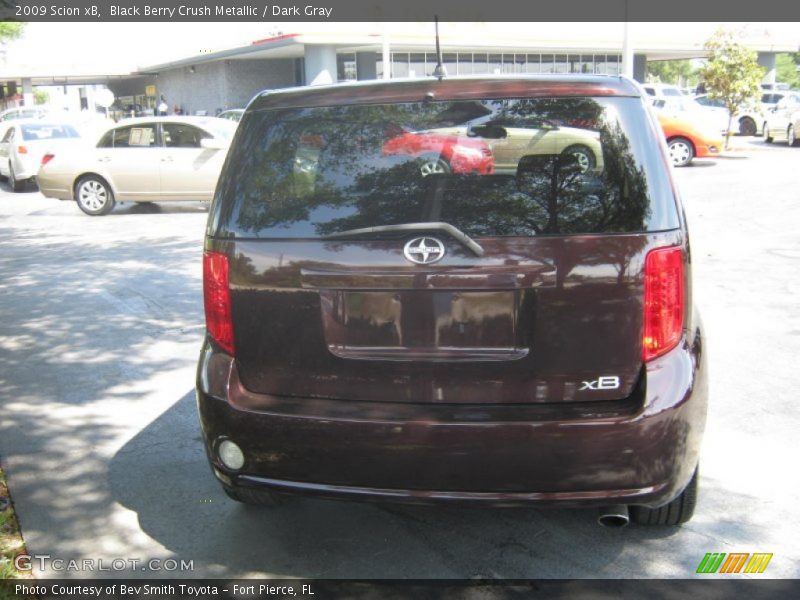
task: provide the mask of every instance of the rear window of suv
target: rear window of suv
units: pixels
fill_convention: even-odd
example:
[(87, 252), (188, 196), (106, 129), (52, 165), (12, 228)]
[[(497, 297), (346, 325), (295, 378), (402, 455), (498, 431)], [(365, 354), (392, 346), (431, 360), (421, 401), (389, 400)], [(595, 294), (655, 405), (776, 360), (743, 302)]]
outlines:
[(557, 234), (626, 233), (674, 229), (679, 223), (674, 197), (645, 109), (637, 97), (578, 98), (489, 99), (261, 110), (245, 114), (221, 178), (210, 223), (212, 236), (251, 238), (315, 238), (368, 227), (444, 221), (472, 236), (523, 236)]

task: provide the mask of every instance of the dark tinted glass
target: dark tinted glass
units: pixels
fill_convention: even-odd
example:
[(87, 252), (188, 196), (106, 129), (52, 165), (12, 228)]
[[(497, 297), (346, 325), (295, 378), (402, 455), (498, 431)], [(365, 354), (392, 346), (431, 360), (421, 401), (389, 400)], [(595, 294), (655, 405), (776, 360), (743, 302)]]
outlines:
[(620, 233), (670, 229), (679, 226), (672, 190), (645, 111), (637, 98), (538, 98), (367, 105), (278, 110), (246, 113), (220, 181), (211, 220), (212, 233), (242, 237), (287, 237), (312, 238), (367, 227), (445, 220), (471, 236), (525, 236), (547, 234)]
[(202, 139), (211, 137), (210, 134), (196, 127), (183, 123), (162, 123), (162, 132), (164, 139), (164, 146), (172, 148), (200, 148)]
[(114, 129), (105, 133), (100, 140), (97, 145), (98, 148), (109, 148), (113, 147)]

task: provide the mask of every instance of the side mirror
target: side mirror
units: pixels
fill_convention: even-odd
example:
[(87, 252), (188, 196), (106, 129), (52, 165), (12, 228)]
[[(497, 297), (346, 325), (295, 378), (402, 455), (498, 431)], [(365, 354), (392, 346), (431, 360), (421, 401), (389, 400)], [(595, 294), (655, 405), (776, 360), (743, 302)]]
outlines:
[(226, 147), (226, 143), (222, 140), (218, 138), (202, 138), (201, 141), (201, 147), (205, 149), (218, 150), (224, 149)]

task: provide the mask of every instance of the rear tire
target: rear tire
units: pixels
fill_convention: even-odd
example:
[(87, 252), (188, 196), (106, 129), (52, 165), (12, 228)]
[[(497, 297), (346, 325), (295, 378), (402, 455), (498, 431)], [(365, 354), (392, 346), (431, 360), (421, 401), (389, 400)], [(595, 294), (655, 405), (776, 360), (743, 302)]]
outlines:
[(266, 507), (274, 507), (282, 504), (282, 498), (278, 495), (269, 491), (246, 488), (233, 488), (223, 485), (223, 490), (230, 499), (245, 504)]
[(115, 202), (114, 196), (110, 187), (105, 180), (98, 176), (94, 175), (82, 177), (75, 186), (75, 198), (80, 209), (86, 214), (92, 216), (102, 216), (108, 214), (114, 208)]
[(26, 182), (23, 180), (21, 181), (16, 178), (13, 168), (9, 160), (9, 174), (8, 178), (9, 186), (14, 193), (23, 191)]
[(748, 117), (743, 117), (739, 122), (739, 131), (740, 135), (745, 136), (755, 136), (757, 133), (757, 127), (755, 122), (752, 118)]
[(676, 137), (668, 140), (668, 146), (671, 163), (676, 167), (681, 167), (686, 166), (691, 163), (694, 157), (695, 153), (694, 147), (692, 143), (689, 139), (681, 137)]
[(680, 495), (669, 503), (661, 507), (653, 509), (640, 506), (632, 506), (630, 512), (631, 520), (639, 525), (647, 525), (672, 526), (686, 523), (692, 518), (696, 505), (698, 490), (698, 468), (696, 468), (690, 482)]

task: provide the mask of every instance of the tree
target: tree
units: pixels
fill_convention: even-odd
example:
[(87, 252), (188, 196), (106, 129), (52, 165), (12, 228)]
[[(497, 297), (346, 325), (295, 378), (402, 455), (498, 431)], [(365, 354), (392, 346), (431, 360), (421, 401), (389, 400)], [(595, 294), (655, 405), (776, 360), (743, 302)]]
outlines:
[(711, 53), (705, 65), (700, 71), (711, 99), (722, 99), (730, 115), (725, 140), (725, 149), (729, 148), (730, 131), (733, 115), (756, 101), (760, 94), (760, 83), (764, 76), (765, 69), (757, 64), (757, 53), (741, 44), (732, 32), (720, 29), (707, 41), (704, 47)]
[(34, 98), (34, 104), (39, 105), (43, 105), (48, 103), (50, 98), (48, 92), (39, 88), (34, 88), (33, 92)]
[(0, 43), (18, 38), (21, 34), (24, 27), (24, 23), (3, 21), (0, 21)]
[(683, 86), (689, 86), (696, 85), (697, 81), (697, 73), (690, 60), (665, 60), (661, 61), (648, 61), (647, 66), (647, 79), (659, 83), (665, 83)]
[(800, 73), (798, 73), (798, 60), (800, 57), (800, 53), (787, 53), (785, 54), (778, 54), (776, 58), (776, 81), (789, 84), (790, 88), (795, 88), (800, 87)]

